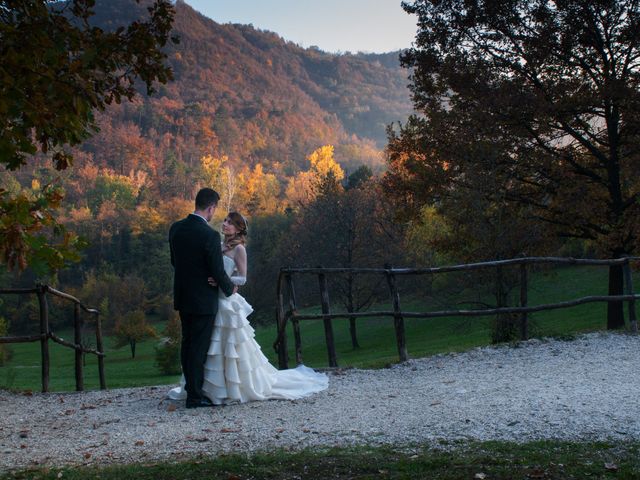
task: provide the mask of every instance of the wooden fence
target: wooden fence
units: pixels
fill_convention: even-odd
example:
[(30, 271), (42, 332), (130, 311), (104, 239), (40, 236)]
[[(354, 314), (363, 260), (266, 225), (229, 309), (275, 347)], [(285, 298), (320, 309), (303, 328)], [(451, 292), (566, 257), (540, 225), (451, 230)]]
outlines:
[[(38, 285), (33, 289), (0, 289), (0, 294), (28, 295), (33, 294), (37, 295), (39, 306), (39, 325), (40, 333), (35, 335), (0, 337), (0, 343), (9, 344), (41, 341), (42, 392), (47, 392), (49, 388), (50, 357), (49, 352), (49, 339), (57, 343), (75, 350), (75, 371), (76, 391), (84, 391), (83, 370), (83, 354), (88, 353), (95, 354), (98, 359), (98, 370), (101, 389), (106, 389), (104, 366), (104, 354), (100, 316), (98, 310), (86, 307), (75, 297), (46, 285)], [(74, 342), (68, 342), (51, 331), (49, 325), (49, 309), (47, 299), (47, 293), (74, 303)], [(82, 344), (82, 330), (83, 322), (80, 314), (81, 310), (96, 316), (96, 349), (85, 348)]]
[[(451, 266), (416, 269), (407, 268), (281, 268), (277, 284), (277, 309), (276, 313), (278, 334), (273, 346), (277, 353), (280, 369), (288, 368), (288, 356), (286, 330), (288, 321), (292, 322), (295, 345), (295, 356), (296, 364), (302, 364), (301, 338), (299, 320), (323, 319), (329, 367), (338, 367), (331, 319), (343, 318), (392, 317), (394, 326), (398, 353), (400, 361), (406, 361), (408, 357), (404, 325), (404, 318), (427, 318), (453, 316), (480, 316), (506, 314), (519, 314), (520, 337), (525, 341), (529, 335), (528, 313), (565, 308), (593, 302), (628, 302), (628, 317), (631, 331), (637, 333), (638, 329), (635, 310), (635, 300), (640, 299), (640, 295), (634, 294), (630, 262), (639, 261), (640, 257), (629, 257), (603, 260), (554, 257), (525, 257), (513, 259)], [(472, 310), (454, 310), (419, 312), (402, 311), (396, 280), (397, 276), (412, 275), (431, 275), (448, 272), (469, 271), (496, 267), (497, 274), (501, 276), (501, 269), (509, 266), (519, 266), (520, 274), (520, 305), (516, 307), (506, 307)], [(528, 306), (528, 280), (529, 266), (538, 264), (573, 265), (622, 266), (624, 276), (624, 295), (607, 295), (589, 296), (562, 302), (532, 306)], [(361, 274), (385, 275), (391, 299), (392, 310), (357, 312), (331, 312), (327, 276), (342, 274), (356, 275)], [(321, 314), (304, 314), (298, 313), (293, 275), (318, 275)], [(288, 297), (288, 308), (285, 308), (285, 289)]]

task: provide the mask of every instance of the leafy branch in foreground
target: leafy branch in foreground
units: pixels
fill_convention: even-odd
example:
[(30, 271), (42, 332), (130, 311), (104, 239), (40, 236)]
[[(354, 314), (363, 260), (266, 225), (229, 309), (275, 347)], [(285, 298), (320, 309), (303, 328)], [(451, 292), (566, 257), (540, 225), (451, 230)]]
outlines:
[[(169, 40), (176, 43), (178, 39), (170, 37), (175, 9), (169, 0), (157, 0), (148, 7), (148, 20), (134, 20), (130, 25), (109, 31), (91, 25), (95, 0), (74, 0), (67, 2), (0, 0), (0, 167), (15, 170), (27, 164), (29, 158), (39, 152), (50, 156), (56, 169), (63, 170), (73, 164), (73, 157), (68, 148), (79, 144), (98, 130), (93, 112), (104, 110), (110, 104), (132, 99), (136, 94), (136, 80), (141, 80), (146, 86), (147, 93), (152, 93), (154, 81), (165, 83), (173, 78), (171, 69), (165, 65), (166, 54), (163, 50)], [(55, 220), (53, 209), (59, 207), (63, 196), (60, 190), (49, 190), (32, 199), (2, 191), (3, 234), (0, 238), (2, 257), (8, 268), (24, 269), (28, 265), (58, 270), (70, 256), (71, 248), (78, 245)], [(53, 235), (63, 238), (60, 245), (49, 244), (45, 235), (36, 234), (45, 226), (53, 228)], [(45, 215), (47, 220), (39, 219), (38, 215)]]
[(67, 231), (65, 227), (56, 221), (55, 212), (60, 206), (64, 196), (61, 188), (49, 184), (40, 191), (30, 195), (24, 190), (13, 196), (6, 190), (0, 188), (0, 261), (10, 269), (18, 268), (23, 271), (28, 265), (39, 275), (62, 268), (66, 262), (79, 260), (78, 250), (83, 246), (83, 241), (74, 233)]

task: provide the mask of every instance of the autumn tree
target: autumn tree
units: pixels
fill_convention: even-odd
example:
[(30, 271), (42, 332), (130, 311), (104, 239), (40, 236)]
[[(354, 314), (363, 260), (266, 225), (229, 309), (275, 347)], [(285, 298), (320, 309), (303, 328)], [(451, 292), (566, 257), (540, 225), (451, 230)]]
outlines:
[[(37, 151), (50, 156), (56, 169), (64, 170), (74, 162), (69, 147), (79, 144), (97, 130), (93, 112), (104, 110), (110, 104), (132, 99), (136, 94), (136, 80), (141, 80), (150, 94), (154, 91), (154, 81), (164, 83), (171, 79), (171, 69), (165, 65), (166, 54), (163, 50), (169, 40), (175, 8), (169, 0), (156, 0), (148, 8), (148, 19), (107, 31), (91, 25), (95, 0), (74, 0), (67, 2), (4, 0), (0, 2), (0, 165), (13, 171), (23, 166)], [(0, 229), (0, 254), (7, 267), (22, 269), (38, 255), (53, 270), (69, 258), (76, 241), (64, 234), (53, 213), (59, 205), (63, 192), (47, 184), (36, 198), (30, 199), (0, 189), (0, 215), (3, 219)], [(63, 238), (61, 249), (45, 235), (44, 231)], [(51, 252), (42, 256), (36, 252), (43, 249)]]
[(300, 172), (295, 176), (289, 179), (285, 194), (290, 208), (296, 209), (301, 207), (305, 207), (314, 201), (320, 191), (328, 186), (327, 179), (330, 179), (329, 183), (339, 183), (345, 178), (345, 173), (341, 166), (337, 162), (334, 157), (334, 147), (331, 145), (326, 145), (316, 149), (310, 154), (306, 158), (309, 163), (309, 169), (305, 171)]
[(309, 161), (311, 166), (311, 170), (317, 178), (317, 181), (321, 181), (330, 175), (337, 181), (341, 181), (344, 177), (344, 171), (334, 159), (334, 147), (331, 145), (325, 145), (313, 151), (307, 158)]
[[(557, 243), (550, 236), (550, 232), (528, 217), (522, 206), (505, 198), (490, 200), (478, 191), (494, 188), (491, 178), (476, 178), (474, 182), (483, 183), (475, 189), (453, 190), (436, 204), (423, 206), (420, 215), (411, 222), (408, 238), (408, 247), (416, 260), (422, 264), (437, 263), (470, 263), (514, 258), (526, 254), (531, 256), (547, 254), (557, 248)], [(520, 283), (520, 272), (518, 268), (501, 267), (497, 269), (484, 269), (444, 278), (438, 286), (434, 299), (445, 308), (451, 308), (451, 300), (459, 302), (463, 291), (469, 291), (468, 304), (478, 304), (484, 308), (508, 307), (510, 294)], [(517, 316), (510, 314), (496, 315), (491, 331), (492, 341), (496, 343), (515, 340), (519, 335)]]
[(249, 199), (246, 207), (249, 214), (254, 215), (266, 215), (276, 213), (280, 207), (279, 196), (281, 188), (278, 180), (274, 174), (265, 172), (261, 164), (257, 164), (248, 176), (245, 186)]
[(146, 319), (144, 311), (140, 309), (136, 309), (128, 312), (117, 318), (114, 332), (116, 339), (116, 347), (121, 347), (128, 344), (130, 346), (132, 358), (135, 358), (136, 348), (137, 343), (145, 339), (158, 337), (154, 328), (146, 323)]
[[(394, 220), (394, 214), (374, 178), (362, 183), (354, 176), (352, 188), (346, 189), (334, 178), (331, 171), (327, 170), (327, 176), (319, 183), (314, 201), (301, 208), (290, 233), (289, 254), (291, 263), (295, 265), (354, 268), (361, 267), (382, 267), (387, 263), (396, 264), (401, 261), (404, 230)], [(357, 312), (366, 308), (381, 295), (388, 296), (384, 279), (347, 274), (336, 278), (332, 285), (339, 301), (347, 312)], [(356, 318), (350, 317), (349, 328), (353, 348), (358, 346)]]
[(131, 312), (145, 307), (147, 301), (145, 280), (134, 274), (130, 274), (122, 276), (109, 272), (102, 272), (90, 271), (86, 275), (82, 284), (74, 293), (89, 305), (97, 306), (101, 313), (105, 328), (109, 332), (114, 330), (118, 321)]
[[(401, 56), (403, 65), (412, 69), (411, 87), (416, 115), (389, 135), (390, 172), (386, 180), (387, 190), (409, 209), (438, 201), (456, 189), (473, 188), (469, 180), (475, 177), (495, 179), (498, 187), (493, 191), (479, 190), (491, 202), (503, 197), (523, 208), (517, 211), (539, 222), (558, 237), (583, 239), (592, 243), (602, 255), (617, 258), (636, 250), (640, 231), (639, 177), (640, 65), (640, 5), (630, 0), (589, 1), (585, 0), (547, 1), (448, 0), (444, 1), (417, 0), (403, 3), (404, 10), (418, 17), (419, 29), (414, 46)], [(621, 328), (624, 324), (622, 302), (609, 302), (607, 328)], [(624, 291), (621, 267), (610, 267), (609, 294), (618, 295)]]
[(208, 155), (201, 158), (201, 163), (203, 184), (217, 191), (221, 196), (220, 201), (221, 211), (226, 212), (230, 211), (234, 204), (239, 184), (239, 177), (236, 171), (230, 163), (228, 156), (215, 157)]
[(285, 254), (290, 247), (292, 215), (285, 213), (277, 213), (269, 215), (257, 216), (249, 218), (249, 232), (247, 250), (249, 259), (248, 272), (248, 280), (246, 285), (242, 286), (241, 293), (248, 298), (255, 310), (254, 317), (256, 321), (268, 323), (273, 321), (273, 303), (277, 293), (276, 291), (278, 272), (281, 267), (286, 264), (288, 258)]

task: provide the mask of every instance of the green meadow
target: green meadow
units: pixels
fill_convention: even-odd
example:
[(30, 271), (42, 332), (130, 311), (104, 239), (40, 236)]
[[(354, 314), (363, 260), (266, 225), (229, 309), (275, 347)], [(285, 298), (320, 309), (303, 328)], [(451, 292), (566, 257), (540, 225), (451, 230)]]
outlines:
[[(449, 352), (457, 352), (490, 344), (493, 317), (449, 317), (425, 319), (404, 319), (409, 356), (414, 358)], [(379, 368), (398, 361), (392, 318), (358, 319), (358, 337), (360, 348), (352, 349), (347, 319), (332, 320), (338, 361), (340, 367)], [(581, 267), (559, 269), (532, 275), (529, 291), (529, 305), (568, 300), (588, 295), (607, 294), (607, 268)], [(108, 388), (116, 388), (177, 383), (178, 376), (161, 374), (155, 364), (156, 339), (138, 343), (135, 360), (131, 358), (129, 347), (114, 348), (114, 339), (106, 337), (106, 378)], [(583, 332), (602, 330), (606, 329), (606, 303), (593, 303), (566, 309), (542, 312), (530, 316), (530, 336), (541, 337), (555, 336), (568, 337)], [(0, 388), (40, 391), (41, 387), (40, 343), (11, 344), (13, 355), (8, 364), (0, 368)], [(301, 325), (303, 363), (314, 368), (326, 368), (328, 364), (323, 322), (318, 320), (302, 320)], [(50, 391), (75, 390), (74, 363), (74, 351), (50, 341), (51, 366), (50, 377)], [(273, 325), (256, 327), (256, 338), (271, 361), (277, 365), (277, 357), (272, 345), (276, 336), (276, 329)], [(402, 297), (402, 308), (406, 311), (441, 310), (442, 306), (419, 296), (408, 298)], [(84, 378), (86, 390), (99, 388), (96, 356), (87, 355)], [(290, 365), (294, 367), (293, 335), (289, 326), (288, 337)], [(55, 332), (65, 338), (73, 338), (72, 330)], [(374, 309), (390, 309), (390, 305), (380, 304)], [(156, 325), (157, 331), (162, 332), (162, 325)], [(309, 313), (318, 308), (308, 308)]]

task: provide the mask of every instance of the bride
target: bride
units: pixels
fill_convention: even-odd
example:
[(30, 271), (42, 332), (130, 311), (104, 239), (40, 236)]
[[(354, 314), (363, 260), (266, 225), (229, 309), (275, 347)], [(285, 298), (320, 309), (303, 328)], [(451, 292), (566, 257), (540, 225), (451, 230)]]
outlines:
[[(328, 377), (302, 365), (294, 369), (278, 370), (268, 362), (259, 345), (254, 338), (254, 330), (246, 319), (253, 310), (249, 303), (237, 293), (227, 297), (220, 293), (218, 309), (206, 362), (203, 389), (205, 395), (216, 405), (271, 399), (286, 399), (291, 400), (305, 397), (328, 388)], [(239, 212), (229, 212), (222, 225), (224, 239), (222, 251), (225, 270), (234, 284), (240, 286), (246, 284), (247, 266), (247, 256), (245, 246), (248, 231), (246, 219)], [(183, 378), (181, 386), (171, 389), (168, 395), (170, 399), (181, 400), (186, 398)]]

